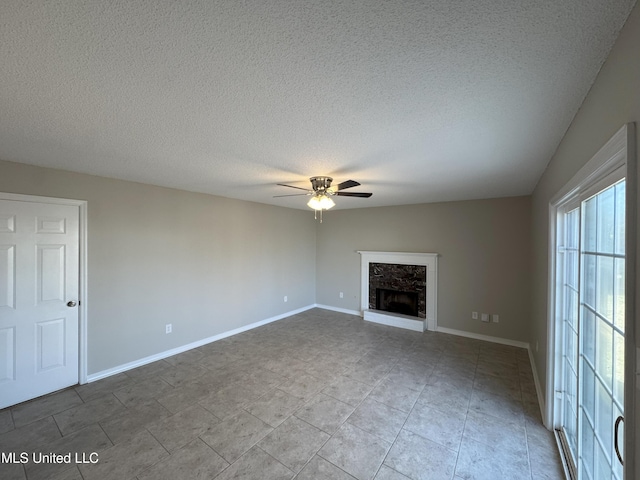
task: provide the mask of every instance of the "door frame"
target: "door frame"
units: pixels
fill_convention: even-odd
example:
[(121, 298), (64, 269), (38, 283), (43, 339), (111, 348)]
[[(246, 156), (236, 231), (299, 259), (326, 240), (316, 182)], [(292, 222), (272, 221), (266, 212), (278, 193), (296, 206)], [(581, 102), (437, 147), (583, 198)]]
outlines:
[(543, 423), (549, 429), (555, 429), (559, 414), (555, 391), (558, 381), (559, 366), (556, 349), (556, 334), (558, 326), (555, 320), (557, 307), (555, 278), (556, 274), (557, 234), (557, 219), (562, 207), (620, 169), (625, 168), (626, 188), (626, 276), (625, 295), (626, 299), (625, 320), (625, 417), (624, 442), (625, 462), (624, 466), (625, 478), (632, 478), (635, 471), (635, 451), (636, 351), (636, 272), (636, 258), (637, 238), (636, 234), (637, 170), (635, 154), (635, 124), (628, 123), (618, 130), (611, 138), (574, 176), (551, 200), (549, 204), (547, 338), (547, 343), (545, 403)]
[(87, 281), (88, 275), (87, 269), (88, 265), (88, 251), (87, 247), (88, 231), (87, 215), (88, 201), (71, 199), (29, 195), (0, 192), (0, 200), (4, 200), (59, 205), (76, 206), (79, 210), (79, 267), (78, 320), (79, 324), (78, 349), (79, 356), (78, 369), (78, 374), (79, 384), (87, 384), (88, 344), (87, 346), (88, 334), (87, 328), (88, 322), (87, 307), (88, 289), (88, 285)]

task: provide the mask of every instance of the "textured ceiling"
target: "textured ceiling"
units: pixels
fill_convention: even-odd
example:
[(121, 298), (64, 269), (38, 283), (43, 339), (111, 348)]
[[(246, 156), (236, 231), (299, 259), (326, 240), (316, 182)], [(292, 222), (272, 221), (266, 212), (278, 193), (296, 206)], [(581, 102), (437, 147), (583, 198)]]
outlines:
[(371, 199), (339, 198), (337, 209), (530, 194), (591, 85), (636, 0), (507, 0), (339, 1), (125, 0), (7, 0), (0, 2), (0, 159), (304, 209), (306, 197), (271, 198), (296, 191), (274, 185), (282, 182), (307, 187), (309, 175), (332, 175), (336, 183), (351, 178), (362, 183), (356, 190), (373, 192)]

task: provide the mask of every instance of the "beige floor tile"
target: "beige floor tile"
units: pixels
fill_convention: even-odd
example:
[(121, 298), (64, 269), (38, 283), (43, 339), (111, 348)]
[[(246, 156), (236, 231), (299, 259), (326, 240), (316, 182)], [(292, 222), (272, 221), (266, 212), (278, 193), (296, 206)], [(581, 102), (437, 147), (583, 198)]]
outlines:
[(299, 472), (306, 464), (326, 442), (331, 436), (313, 426), (295, 417), (290, 417), (283, 423), (261, 440), (257, 445), (294, 472)]
[(212, 393), (200, 400), (198, 403), (220, 419), (225, 419), (234, 415), (260, 398), (262, 394), (254, 389), (240, 384), (233, 384)]
[(372, 386), (366, 384), (341, 375), (332, 381), (322, 392), (336, 399), (353, 406), (359, 405), (362, 401), (372, 390)]
[(305, 372), (298, 376), (290, 378), (277, 387), (284, 392), (302, 399), (308, 401), (326, 386), (326, 381), (308, 374)]
[(246, 408), (248, 412), (275, 428), (288, 418), (298, 408), (303, 405), (304, 401), (299, 398), (284, 392), (276, 388), (268, 392)]
[(141, 473), (146, 469), (169, 455), (166, 451), (150, 433), (145, 431), (128, 441), (110, 448), (99, 454), (99, 461), (95, 464), (82, 464), (79, 468), (84, 480), (117, 480), (130, 479)]
[[(120, 374), (0, 411), (0, 451), (99, 450), (100, 464), (79, 466), (86, 478), (180, 478), (220, 473), (217, 478), (291, 478), (298, 469), (298, 480), (371, 478), (399, 480), (426, 476), (452, 478), (456, 449), (460, 448), (455, 479), (517, 477), (508, 462), (521, 467), (526, 478), (559, 480), (563, 475), (553, 435), (543, 427), (527, 350), (433, 332), (408, 332), (363, 321), (360, 317), (316, 309)], [(82, 480), (78, 466), (47, 468), (28, 465), (29, 479)], [(0, 477), (26, 479), (23, 465), (2, 466)], [(466, 423), (460, 436), (461, 418)]]
[(49, 416), (20, 428), (12, 430), (0, 436), (0, 452), (15, 452), (19, 453), (24, 452), (43, 451), (47, 451), (47, 446), (62, 437), (53, 417)]
[(178, 388), (170, 391), (156, 398), (159, 403), (169, 411), (172, 413), (176, 413), (205, 399), (212, 391), (211, 385), (206, 383), (200, 383), (201, 378), (197, 380), (180, 388)]
[(531, 472), (526, 451), (518, 453), (501, 450), (493, 445), (479, 442), (467, 437), (463, 437), (455, 472), (457, 476), (465, 480), (486, 480), (531, 478)]
[(330, 439), (318, 453), (323, 458), (360, 480), (371, 480), (375, 476), (392, 444), (347, 423)]
[(321, 457), (315, 455), (309, 462), (300, 473), (296, 476), (296, 480), (354, 480), (355, 478)]
[(466, 417), (464, 413), (460, 414), (451, 412), (446, 415), (439, 411), (422, 404), (416, 404), (407, 419), (404, 425), (405, 429), (443, 446), (451, 450), (458, 451), (462, 438)]
[(250, 451), (246, 452), (241, 458), (216, 477), (216, 480), (229, 480), (233, 479), (252, 480), (287, 480), (293, 477), (294, 473), (264, 451), (257, 447), (253, 447)]
[(520, 382), (518, 376), (498, 376), (477, 372), (474, 381), (474, 389), (482, 390), (493, 394), (511, 398), (517, 401), (522, 401), (522, 396)]
[(389, 372), (394, 365), (380, 364), (376, 365), (356, 364), (355, 366), (345, 372), (343, 375), (354, 380), (373, 386), (379, 383)]
[(167, 451), (172, 452), (182, 447), (196, 438), (209, 432), (221, 421), (199, 405), (194, 405), (171, 416), (159, 420), (147, 426), (147, 430), (160, 442)]
[[(59, 439), (47, 445), (47, 449), (38, 453), (52, 453), (66, 454), (71, 453), (72, 457), (72, 461), (75, 465), (76, 458), (76, 453), (78, 459), (89, 459), (92, 453), (99, 453), (111, 447), (112, 443), (102, 429), (97, 424), (93, 424), (79, 431)], [(57, 474), (61, 474), (67, 470), (74, 468), (74, 465), (63, 463), (39, 463), (29, 462), (25, 467), (29, 480), (47, 479)]]
[(525, 420), (523, 406), (521, 402), (514, 399), (491, 393), (480, 390), (474, 389), (471, 395), (469, 406), (470, 410), (490, 415), (515, 423), (523, 425)]
[(409, 413), (398, 410), (369, 398), (363, 401), (349, 417), (347, 422), (360, 428), (389, 442), (393, 442), (403, 426)]
[(209, 371), (206, 367), (199, 365), (177, 365), (158, 375), (167, 383), (174, 387), (181, 387), (195, 379), (209, 372)]
[(472, 387), (462, 387), (451, 385), (447, 383), (440, 383), (433, 385), (426, 385), (416, 402), (436, 409), (444, 413), (461, 414), (465, 414), (468, 409), (472, 391)]
[(214, 426), (205, 433), (201, 435), (202, 440), (215, 450), (221, 456), (230, 463), (234, 462), (274, 429), (258, 418), (246, 412), (242, 411), (235, 415), (225, 420)]
[(69, 469), (54, 475), (48, 478), (48, 480), (83, 480), (82, 476), (77, 466), (73, 466), (73, 467)]
[[(406, 430), (402, 430), (384, 462), (389, 467), (414, 480), (433, 479), (452, 479), (456, 462), (457, 453), (445, 447)], [(514, 479), (523, 477), (510, 477)]]
[(137, 476), (137, 480), (171, 480), (184, 479), (188, 478), (192, 480), (210, 480), (229, 466), (227, 462), (215, 452), (200, 439), (196, 439), (186, 445), (182, 448), (174, 452), (169, 456), (147, 469)]
[(473, 439), (477, 442), (486, 444), (492, 446), (498, 450), (502, 450), (517, 454), (526, 454), (527, 448), (527, 442), (525, 426), (518, 422), (513, 422), (497, 417), (472, 410), (468, 413), (464, 428), (464, 437)]
[(410, 412), (420, 394), (420, 391), (414, 390), (384, 381), (375, 388), (368, 397), (396, 409), (406, 412)]
[(420, 369), (418, 372), (412, 368), (396, 364), (396, 366), (392, 369), (384, 380), (386, 384), (410, 389), (419, 392), (421, 392), (425, 386), (432, 372), (433, 368)]
[(354, 410), (354, 407), (322, 393), (320, 393), (310, 401), (295, 412), (295, 416), (332, 435), (345, 421)]
[(74, 389), (67, 389), (54, 393), (50, 394), (28, 402), (23, 403), (11, 409), (14, 423), (17, 428), (54, 414), (56, 414), (73, 407), (84, 403)]
[(170, 416), (172, 413), (165, 408), (155, 400), (150, 401), (128, 408), (119, 414), (100, 422), (100, 425), (114, 444), (121, 443), (130, 439), (143, 430), (149, 425), (163, 418)]
[(15, 428), (11, 414), (10, 408), (4, 410), (0, 410), (0, 435), (7, 432), (11, 431)]
[(398, 472), (383, 464), (380, 468), (376, 476), (375, 475), (375, 480), (412, 480)]
[(121, 414), (125, 411), (125, 408), (119, 400), (113, 395), (110, 394), (69, 409), (53, 416), (59, 428), (63, 435), (67, 435), (99, 421)]
[(3, 480), (26, 480), (26, 476), (25, 472), (24, 467), (21, 463), (9, 463), (7, 464), (0, 464), (0, 471)]
[(174, 389), (173, 387), (159, 377), (152, 376), (148, 378), (143, 377), (133, 383), (122, 388), (113, 393), (125, 406), (131, 406), (142, 403), (156, 398)]
[(104, 396), (127, 386), (133, 384), (137, 381), (130, 377), (125, 373), (120, 373), (100, 380), (82, 385), (76, 386), (75, 390), (85, 403)]

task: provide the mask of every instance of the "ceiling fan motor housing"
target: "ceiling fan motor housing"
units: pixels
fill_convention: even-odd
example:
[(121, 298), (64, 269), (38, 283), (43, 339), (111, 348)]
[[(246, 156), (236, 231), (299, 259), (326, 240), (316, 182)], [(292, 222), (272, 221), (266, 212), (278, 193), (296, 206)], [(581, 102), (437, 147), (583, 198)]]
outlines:
[(311, 177), (310, 179), (314, 192), (320, 193), (326, 191), (330, 188), (333, 178), (324, 176), (317, 176), (315, 177)]

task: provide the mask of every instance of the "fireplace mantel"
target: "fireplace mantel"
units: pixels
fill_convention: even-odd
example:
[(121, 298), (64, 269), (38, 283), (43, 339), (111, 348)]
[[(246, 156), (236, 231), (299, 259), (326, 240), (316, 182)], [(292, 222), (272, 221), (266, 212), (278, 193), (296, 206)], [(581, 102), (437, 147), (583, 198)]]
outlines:
[[(365, 320), (397, 327), (420, 331), (428, 330), (435, 331), (437, 327), (437, 263), (438, 253), (430, 253), (391, 252), (369, 251), (357, 251), (361, 256), (361, 313)], [(369, 267), (371, 263), (381, 263), (405, 265), (415, 265), (426, 266), (426, 319), (417, 318), (399, 314), (379, 311), (369, 309)]]

